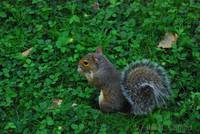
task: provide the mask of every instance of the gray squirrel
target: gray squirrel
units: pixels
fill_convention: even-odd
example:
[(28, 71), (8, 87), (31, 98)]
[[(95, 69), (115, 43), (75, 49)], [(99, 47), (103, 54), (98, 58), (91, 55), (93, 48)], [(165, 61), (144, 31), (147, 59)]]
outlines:
[(78, 68), (78, 72), (86, 77), (90, 85), (94, 86), (100, 91), (99, 100), (99, 105), (101, 110), (105, 112), (110, 112), (125, 111), (130, 110), (128, 111), (137, 115), (141, 115), (149, 113), (156, 107), (159, 107), (165, 104), (170, 94), (170, 82), (165, 70), (161, 66), (156, 63), (152, 62), (148, 60), (143, 60), (134, 62), (127, 66), (123, 71), (124, 72), (119, 72), (113, 65), (105, 56), (102, 51), (102, 47), (96, 48), (96, 52), (87, 54), (79, 61)]

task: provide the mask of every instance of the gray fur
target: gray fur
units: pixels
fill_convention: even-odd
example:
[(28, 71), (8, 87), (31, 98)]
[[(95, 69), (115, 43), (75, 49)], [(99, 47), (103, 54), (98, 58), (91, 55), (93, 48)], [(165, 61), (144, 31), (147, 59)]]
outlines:
[[(166, 104), (166, 100), (170, 94), (170, 82), (165, 70), (161, 66), (156, 63), (152, 62), (148, 60), (143, 60), (141, 61), (137, 61), (132, 63), (128, 66), (126, 67), (121, 76), (121, 89), (123, 94), (128, 101), (131, 105), (131, 111), (135, 114), (141, 115), (142, 114), (146, 114), (152, 111), (155, 107), (159, 107), (165, 104)], [(141, 72), (139, 76), (138, 74), (139, 70)], [(150, 74), (149, 76), (147, 75)], [(135, 79), (133, 78), (136, 77)]]
[(124, 69), (124, 70), (121, 74), (112, 64), (102, 53), (102, 52), (98, 50), (98, 53), (90, 53), (83, 57), (81, 61), (86, 60), (91, 64), (90, 68), (84, 67), (81, 62), (78, 67), (78, 71), (83, 74), (84, 74), (90, 84), (96, 87), (101, 93), (102, 100), (99, 103), (100, 108), (102, 111), (109, 112), (124, 111), (128, 110), (137, 115), (146, 114), (152, 111), (156, 107), (161, 106), (166, 103), (166, 100), (170, 94), (170, 82), (168, 77), (164, 69), (159, 65), (153, 62), (147, 60), (137, 61), (132, 63)]
[(121, 111), (125, 105), (126, 101), (126, 100), (121, 91), (120, 86), (120, 82), (119, 82), (121, 78), (120, 76), (121, 76), (120, 72), (116, 70), (116, 69), (112, 64), (106, 57), (102, 56), (100, 57), (99, 58), (98, 65), (98, 69), (94, 74), (94, 76), (93, 81), (94, 81), (93, 85), (98, 89), (105, 93), (107, 96), (107, 101), (103, 101), (102, 105), (101, 103), (100, 106), (101, 110), (105, 112), (108, 112)]

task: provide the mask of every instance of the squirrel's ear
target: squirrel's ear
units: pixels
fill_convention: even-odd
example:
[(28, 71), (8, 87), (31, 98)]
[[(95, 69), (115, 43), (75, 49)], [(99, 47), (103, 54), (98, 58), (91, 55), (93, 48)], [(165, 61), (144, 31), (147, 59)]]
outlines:
[(92, 57), (95, 63), (97, 63), (99, 60), (97, 55), (92, 55)]
[(98, 47), (96, 50), (96, 53), (100, 54), (104, 54), (103, 53), (102, 47)]

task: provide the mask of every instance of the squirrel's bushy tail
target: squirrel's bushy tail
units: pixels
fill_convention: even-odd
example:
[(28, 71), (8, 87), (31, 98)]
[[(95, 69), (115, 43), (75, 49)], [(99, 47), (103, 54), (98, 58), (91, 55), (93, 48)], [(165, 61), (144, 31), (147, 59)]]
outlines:
[(168, 77), (165, 71), (161, 66), (156, 63), (152, 62), (148, 60), (141, 60), (143, 61), (138, 61), (134, 62), (125, 68), (125, 69), (122, 75), (121, 81), (121, 85), (122, 93), (123, 93), (125, 97), (131, 105), (131, 112), (138, 115), (150, 113), (155, 107), (158, 107), (164, 104), (170, 93), (170, 82)]

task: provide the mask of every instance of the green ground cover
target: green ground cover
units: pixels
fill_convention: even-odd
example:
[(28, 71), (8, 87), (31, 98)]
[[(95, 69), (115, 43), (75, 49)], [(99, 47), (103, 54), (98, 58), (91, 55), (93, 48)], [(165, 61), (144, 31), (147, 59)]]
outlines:
[[(33, 133), (41, 134), (80, 133), (87, 133), (114, 134), (119, 133), (123, 134), (128, 133), (147, 133), (151, 131), (159, 133), (176, 133), (180, 132), (195, 133), (199, 132), (200, 124), (200, 95), (199, 91), (200, 87), (200, 43), (200, 2), (197, 0), (133, 0), (99, 0), (99, 10), (96, 1), (81, 0), (3, 0), (0, 3), (0, 119), (0, 133), (22, 133), (26, 134)], [(112, 62), (121, 70), (132, 61), (147, 58), (164, 66), (171, 78), (173, 94), (167, 106), (163, 108), (154, 110), (154, 112), (145, 116), (136, 116), (131, 114), (119, 113), (106, 114), (101, 112), (98, 108), (98, 92), (92, 87), (88, 85), (86, 80), (77, 73), (77, 64), (80, 58), (89, 51), (94, 51), (99, 44), (104, 47), (105, 53)], [(177, 43), (169, 49), (156, 48), (159, 42), (166, 32), (170, 32), (177, 33), (178, 37)], [(56, 108), (51, 108), (53, 99), (62, 99), (63, 103)], [(33, 47), (31, 53), (25, 57), (21, 55), (22, 52)]]

